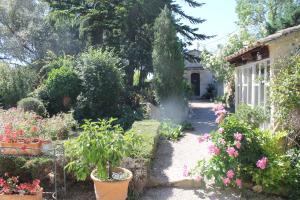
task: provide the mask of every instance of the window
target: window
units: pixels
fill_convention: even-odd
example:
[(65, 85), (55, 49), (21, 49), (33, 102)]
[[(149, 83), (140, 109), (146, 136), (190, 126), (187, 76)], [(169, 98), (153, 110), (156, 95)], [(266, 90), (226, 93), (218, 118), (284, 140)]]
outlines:
[(251, 63), (236, 68), (236, 104), (245, 103), (252, 106), (261, 106), (266, 108), (268, 99), (269, 84), (270, 78), (270, 63), (269, 59), (265, 59), (260, 61)]

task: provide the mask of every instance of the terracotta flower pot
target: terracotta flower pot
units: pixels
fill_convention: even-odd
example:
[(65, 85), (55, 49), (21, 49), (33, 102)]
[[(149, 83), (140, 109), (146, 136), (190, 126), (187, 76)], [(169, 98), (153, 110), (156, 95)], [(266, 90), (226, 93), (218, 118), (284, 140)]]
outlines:
[(95, 170), (91, 173), (91, 177), (94, 182), (94, 186), (96, 197), (97, 200), (124, 200), (127, 198), (128, 190), (129, 183), (133, 177), (132, 172), (124, 168), (117, 168), (113, 171), (118, 172), (123, 172), (127, 174), (129, 174), (129, 176), (127, 179), (118, 181), (102, 181), (97, 178), (92, 174), (94, 174), (96, 170)]
[(0, 197), (1, 200), (42, 200), (43, 191), (42, 187), (41, 190), (34, 195), (19, 195), (13, 194), (11, 195), (1, 194)]
[(11, 155), (39, 155), (41, 152), (41, 144), (40, 140), (35, 140), (29, 143), (26, 143), (22, 141), (12, 142), (14, 143), (8, 142), (0, 142), (1, 152), (2, 154)]

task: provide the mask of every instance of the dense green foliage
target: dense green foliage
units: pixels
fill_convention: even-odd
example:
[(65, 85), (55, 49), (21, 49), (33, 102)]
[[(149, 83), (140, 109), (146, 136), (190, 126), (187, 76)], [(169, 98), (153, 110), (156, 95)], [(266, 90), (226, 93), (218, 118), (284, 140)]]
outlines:
[(102, 180), (112, 179), (112, 172), (113, 168), (118, 167), (123, 158), (131, 152), (133, 144), (138, 145), (138, 137), (131, 132), (124, 133), (123, 129), (118, 125), (113, 125), (114, 118), (109, 120), (99, 120), (98, 122), (94, 122), (86, 121), (84, 125), (81, 126), (83, 130), (79, 137), (70, 140), (65, 143), (66, 151), (67, 155), (72, 161), (68, 163), (67, 168), (68, 170), (74, 172), (78, 180), (85, 180), (89, 176), (91, 172), (91, 168), (95, 167), (97, 170), (96, 177)]
[(48, 75), (48, 78), (44, 81), (43, 85), (38, 90), (38, 96), (44, 101), (48, 111), (51, 115), (64, 111), (64, 112), (69, 111), (71, 107), (75, 104), (77, 96), (78, 96), (81, 90), (81, 83), (79, 78), (77, 74), (74, 69), (67, 67), (63, 66), (57, 69), (53, 69)]
[(34, 88), (37, 80), (37, 76), (35, 72), (35, 71), (30, 68), (26, 67), (18, 67), (14, 68), (9, 66), (9, 65), (4, 63), (0, 63), (0, 106), (2, 106), (6, 108), (8, 107), (16, 106), (18, 101), (25, 97), (26, 97), (29, 92), (33, 91)]
[(119, 106), (119, 101), (123, 90), (122, 73), (120, 69), (122, 65), (120, 59), (116, 57), (112, 51), (107, 51), (100, 49), (89, 49), (88, 52), (82, 54), (79, 59), (77, 68), (78, 70), (79, 76), (82, 82), (82, 91), (78, 97), (76, 106), (75, 110), (75, 114), (76, 118), (81, 120), (85, 118), (90, 119), (96, 119), (100, 117), (105, 117), (116, 116)]
[(153, 52), (154, 77), (155, 81), (155, 89), (158, 100), (163, 103), (172, 99), (179, 99), (183, 97), (183, 81), (184, 65), (181, 47), (177, 37), (175, 28), (173, 24), (174, 19), (171, 14), (170, 10), (166, 6), (165, 9), (161, 12), (160, 16), (156, 19), (155, 26), (155, 38)]
[(43, 102), (36, 98), (28, 97), (23, 99), (18, 102), (18, 108), (23, 109), (25, 111), (31, 112), (31, 111), (36, 113), (37, 114), (41, 116), (45, 116), (47, 115), (47, 111), (43, 103)]
[(291, 138), (300, 141), (300, 131), (299, 120), (300, 110), (299, 112), (300, 104), (300, 89), (299, 85), (300, 81), (300, 55), (297, 55), (284, 59), (278, 62), (275, 66), (277, 76), (273, 80), (271, 86), (272, 94), (271, 98), (276, 108), (275, 116), (278, 123), (284, 126), (284, 128), (289, 130)]

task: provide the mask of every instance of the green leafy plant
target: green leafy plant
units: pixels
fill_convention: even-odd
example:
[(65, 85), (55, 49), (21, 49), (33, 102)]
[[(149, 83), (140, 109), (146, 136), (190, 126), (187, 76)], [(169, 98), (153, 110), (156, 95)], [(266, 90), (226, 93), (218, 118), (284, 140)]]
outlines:
[(262, 124), (268, 120), (268, 117), (263, 108), (257, 106), (252, 108), (252, 107), (245, 104), (242, 104), (238, 105), (235, 115), (238, 119), (244, 122), (249, 124), (252, 128), (257, 128)]
[(39, 115), (41, 116), (45, 116), (47, 115), (47, 111), (43, 103), (43, 102), (36, 98), (30, 97), (28, 97), (23, 99), (18, 102), (18, 108), (23, 109), (25, 111), (30, 111), (34, 112)]
[(290, 132), (289, 137), (293, 140), (300, 142), (300, 128), (299, 124), (300, 108), (300, 56), (299, 54), (284, 59), (278, 62), (275, 66), (275, 71), (276, 75), (273, 80), (271, 84), (271, 99), (275, 106), (276, 111), (275, 113), (275, 117), (279, 125)]
[(68, 141), (65, 143), (66, 151), (67, 155), (71, 160), (66, 167), (70, 172), (74, 172), (78, 180), (85, 180), (90, 173), (91, 168), (95, 168), (96, 166), (97, 171), (95, 175), (102, 180), (111, 180), (112, 178), (113, 169), (119, 166), (121, 161), (126, 155), (130, 153), (133, 144), (136, 142), (134, 133), (130, 132), (124, 133), (123, 129), (118, 125), (113, 125), (115, 119), (111, 119), (109, 120), (100, 120), (96, 122), (92, 122), (87, 120), (82, 126), (83, 130), (79, 137)]
[(170, 140), (176, 141), (180, 139), (184, 134), (182, 130), (182, 126), (174, 123), (172, 121), (168, 120), (161, 123), (160, 131), (160, 135), (161, 135), (166, 138)]

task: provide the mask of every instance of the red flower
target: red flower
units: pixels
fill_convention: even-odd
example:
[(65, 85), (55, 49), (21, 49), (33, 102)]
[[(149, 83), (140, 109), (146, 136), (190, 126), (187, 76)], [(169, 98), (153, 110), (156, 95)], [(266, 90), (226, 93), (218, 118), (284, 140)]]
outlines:
[(6, 183), (6, 181), (2, 178), (0, 178), (0, 187), (3, 187)]
[(38, 127), (36, 126), (32, 126), (30, 130), (30, 132), (34, 133), (38, 131)]
[(27, 148), (25, 144), (24, 147), (23, 145), (20, 149), (23, 151), (26, 151)]

